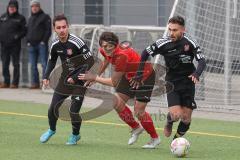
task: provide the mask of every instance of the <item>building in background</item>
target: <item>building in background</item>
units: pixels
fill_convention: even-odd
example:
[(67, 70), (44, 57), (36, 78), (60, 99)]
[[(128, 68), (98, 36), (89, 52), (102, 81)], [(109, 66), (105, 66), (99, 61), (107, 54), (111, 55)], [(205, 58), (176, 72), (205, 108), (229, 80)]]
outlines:
[[(64, 13), (68, 18), (71, 24), (102, 24), (107, 26), (110, 25), (123, 25), (146, 26), (166, 26), (167, 21), (170, 14), (171, 10), (174, 0), (41, 0), (41, 6), (45, 12), (53, 18), (56, 14)], [(21, 57), (22, 64), (21, 65), (22, 75), (21, 80), (21, 86), (28, 86), (29, 82), (29, 76), (28, 57), (26, 47), (26, 41), (23, 41), (23, 47)], [(18, 0), (19, 4), (19, 12), (24, 15), (27, 20), (30, 15), (30, 8), (29, 6), (30, 0)], [(6, 7), (9, 1), (10, 0), (0, 0), (0, 14), (6, 11)], [(0, 82), (2, 81), (2, 77), (0, 77)]]
[[(174, 0), (50, 0), (41, 0), (42, 7), (47, 13), (53, 17), (56, 14), (63, 13), (70, 19), (70, 23), (75, 24), (92, 24), (115, 25), (134, 25), (165, 26), (171, 11)], [(18, 0), (20, 5), (20, 12), (26, 16), (26, 18), (30, 15), (29, 4), (29, 0)], [(4, 12), (7, 4), (9, 0), (1, 0), (0, 5), (0, 14)]]
[[(64, 13), (68, 18), (71, 24), (93, 24), (114, 25), (123, 25), (146, 26), (166, 26), (167, 21), (170, 14), (171, 10), (174, 0), (40, 0), (42, 5), (43, 10), (53, 18), (56, 14)], [(21, 68), (23, 76), (21, 78), (22, 86), (27, 86), (29, 82), (29, 76), (28, 57), (26, 47), (26, 43), (27, 42), (23, 41), (23, 46), (21, 59), (22, 63)], [(19, 12), (24, 15), (27, 19), (30, 14), (29, 0), (18, 0), (19, 4)], [(0, 15), (5, 11), (9, 0), (0, 0)], [(0, 82), (3, 80), (0, 76)]]

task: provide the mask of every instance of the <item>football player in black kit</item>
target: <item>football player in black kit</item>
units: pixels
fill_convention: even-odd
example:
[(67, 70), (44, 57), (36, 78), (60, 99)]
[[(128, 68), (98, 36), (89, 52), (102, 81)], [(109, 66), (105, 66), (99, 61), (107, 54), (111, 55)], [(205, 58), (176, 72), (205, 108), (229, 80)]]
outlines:
[[(144, 63), (148, 58), (150, 56), (154, 57), (159, 54), (163, 56), (165, 61), (165, 64), (168, 69), (166, 75), (165, 80), (169, 82), (174, 86), (172, 91), (167, 93), (167, 99), (168, 103), (169, 111), (167, 115), (167, 120), (166, 124), (164, 128), (164, 135), (167, 137), (171, 136), (173, 123), (180, 120), (174, 139), (183, 136), (188, 130), (190, 126), (191, 121), (191, 117), (193, 110), (197, 107), (194, 99), (195, 93), (195, 85), (199, 80), (199, 78), (203, 71), (206, 65), (205, 59), (199, 46), (190, 36), (185, 33), (185, 21), (183, 17), (179, 16), (175, 16), (170, 18), (168, 22), (168, 36), (162, 38), (158, 40), (154, 43), (146, 48), (142, 53), (141, 58), (141, 64), (138, 69), (137, 74), (132, 80), (131, 87), (137, 88), (142, 82), (142, 70)], [(198, 64), (196, 69), (193, 63), (194, 57)]]
[[(59, 15), (54, 18), (53, 23), (54, 31), (56, 32), (57, 36), (52, 42), (50, 50), (50, 55), (46, 71), (43, 80), (43, 87), (49, 86), (49, 78), (51, 73), (55, 67), (58, 57), (60, 57), (62, 64), (62, 73), (59, 74), (57, 85), (53, 87), (54, 91), (51, 104), (48, 110), (48, 116), (49, 124), (50, 128), (40, 137), (40, 142), (45, 143), (55, 134), (56, 130), (56, 125), (59, 115), (58, 111), (64, 100), (71, 95), (71, 105), (69, 109), (69, 113), (71, 118), (72, 127), (72, 131), (66, 144), (69, 145), (75, 145), (80, 138), (80, 134), (79, 133), (81, 125), (82, 120), (79, 114), (80, 109), (83, 101), (86, 89), (84, 86), (83, 88), (84, 82), (77, 79), (77, 75), (81, 73), (85, 73), (85, 71), (90, 69), (94, 62), (93, 57), (89, 49), (83, 40), (74, 35), (69, 33), (69, 27), (67, 19), (64, 15)], [(50, 86), (53, 82), (50, 82)]]

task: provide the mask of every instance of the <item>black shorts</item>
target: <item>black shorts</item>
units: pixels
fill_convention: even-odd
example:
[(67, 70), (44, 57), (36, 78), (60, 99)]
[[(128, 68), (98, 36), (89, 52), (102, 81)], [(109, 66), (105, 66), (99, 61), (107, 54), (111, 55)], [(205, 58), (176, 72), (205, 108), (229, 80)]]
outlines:
[(130, 97), (130, 98), (134, 98), (135, 97), (137, 101), (143, 102), (147, 102), (146, 103), (150, 101), (151, 97), (155, 82), (155, 74), (154, 70), (144, 82), (144, 85), (139, 87), (138, 89), (134, 89), (130, 86), (129, 79), (128, 81), (124, 74), (121, 79), (116, 88), (116, 92), (124, 94)]
[(85, 82), (81, 81), (77, 83), (72, 85), (73, 84), (68, 84), (66, 80), (67, 79), (65, 79), (61, 77), (58, 81), (56, 84), (56, 82), (52, 84), (51, 85), (51, 86), (54, 90), (56, 93), (64, 95), (71, 95), (82, 96), (82, 97), (84, 96), (87, 89), (87, 88), (83, 86)]
[(173, 91), (169, 92), (167, 95), (168, 107), (171, 107), (177, 105), (184, 106), (189, 108), (192, 109), (192, 110), (197, 108), (197, 107), (196, 103), (194, 99), (195, 93), (195, 84), (189, 79), (185, 79), (183, 80), (179, 80), (175, 82), (172, 82), (174, 86), (174, 87)]

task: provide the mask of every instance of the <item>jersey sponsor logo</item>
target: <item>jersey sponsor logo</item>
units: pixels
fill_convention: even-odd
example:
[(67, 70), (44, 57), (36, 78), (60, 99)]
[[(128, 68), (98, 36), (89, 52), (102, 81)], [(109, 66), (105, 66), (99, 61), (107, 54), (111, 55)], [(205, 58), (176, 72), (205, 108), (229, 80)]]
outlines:
[(67, 53), (70, 57), (73, 53), (72, 49), (67, 49)]
[(174, 50), (169, 50), (168, 53), (174, 52), (178, 50), (176, 49), (172, 49)]
[(131, 47), (132, 45), (133, 44), (129, 41), (124, 41), (120, 43), (119, 47), (122, 49), (127, 49)]
[(184, 51), (186, 52), (190, 50), (190, 46), (187, 44), (185, 44), (184, 47)]
[(186, 55), (180, 55), (179, 57), (181, 61), (181, 62), (186, 64), (187, 63), (192, 63), (191, 58), (190, 56)]
[(63, 50), (57, 50), (57, 53), (63, 53)]

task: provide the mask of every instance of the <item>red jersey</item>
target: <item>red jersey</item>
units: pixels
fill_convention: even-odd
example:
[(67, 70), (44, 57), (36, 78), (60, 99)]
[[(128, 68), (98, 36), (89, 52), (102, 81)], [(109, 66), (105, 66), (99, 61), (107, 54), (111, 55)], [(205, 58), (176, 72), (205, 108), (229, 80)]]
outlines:
[[(116, 72), (125, 72), (125, 75), (128, 80), (129, 80), (136, 75), (136, 72), (138, 68), (141, 57), (140, 56), (133, 48), (128, 48), (122, 49), (118, 45), (114, 51), (113, 55), (110, 56), (106, 54), (104, 50), (101, 47), (99, 50), (106, 60), (110, 62), (114, 67)], [(144, 69), (143, 80), (147, 79), (150, 74), (152, 73), (153, 69), (151, 64), (150, 63), (146, 63), (144, 67)]]

